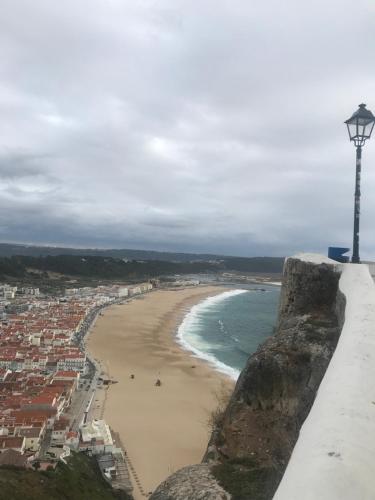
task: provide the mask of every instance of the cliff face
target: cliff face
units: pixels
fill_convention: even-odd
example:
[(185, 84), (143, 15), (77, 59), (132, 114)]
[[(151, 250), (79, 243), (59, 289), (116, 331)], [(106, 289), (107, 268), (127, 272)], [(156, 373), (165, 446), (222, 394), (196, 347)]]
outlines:
[[(342, 298), (338, 296), (339, 273), (329, 264), (315, 264), (292, 258), (287, 260), (284, 270), (284, 279), (280, 300), (278, 322), (275, 335), (262, 344), (250, 358), (237, 383), (229, 404), (212, 435), (203, 461), (210, 466), (211, 473), (234, 500), (271, 499), (279, 483), (297, 439), (300, 427), (308, 414), (339, 337), (341, 321), (339, 321), (337, 310), (342, 308)], [(214, 496), (200, 497), (198, 490), (187, 496), (170, 495), (165, 481), (151, 497), (156, 500), (218, 498)], [(190, 479), (194, 484), (194, 473)]]

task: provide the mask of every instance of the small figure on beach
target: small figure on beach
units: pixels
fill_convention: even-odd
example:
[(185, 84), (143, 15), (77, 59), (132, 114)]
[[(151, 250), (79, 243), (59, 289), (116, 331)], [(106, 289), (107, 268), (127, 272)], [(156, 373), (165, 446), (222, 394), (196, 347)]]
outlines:
[(157, 379), (155, 385), (155, 386), (159, 386), (157, 387), (161, 386), (161, 380), (159, 379)]
[(130, 376), (131, 379), (134, 379), (135, 377), (134, 373), (133, 375), (132, 373)]

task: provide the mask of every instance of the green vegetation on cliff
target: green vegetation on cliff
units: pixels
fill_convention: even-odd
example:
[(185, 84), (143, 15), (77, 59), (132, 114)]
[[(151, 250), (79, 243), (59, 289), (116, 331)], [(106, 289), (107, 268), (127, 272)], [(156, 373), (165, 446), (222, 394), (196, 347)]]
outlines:
[(59, 463), (55, 471), (47, 471), (39, 472), (31, 470), (19, 470), (9, 467), (0, 469), (0, 500), (98, 500), (131, 500), (131, 497), (121, 492), (115, 492), (102, 477), (95, 460), (82, 454), (73, 454), (66, 465)]

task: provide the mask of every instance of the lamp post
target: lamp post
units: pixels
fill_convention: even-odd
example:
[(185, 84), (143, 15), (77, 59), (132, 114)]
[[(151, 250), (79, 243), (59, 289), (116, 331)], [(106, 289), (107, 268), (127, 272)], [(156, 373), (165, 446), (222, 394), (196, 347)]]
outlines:
[(347, 120), (345, 122), (347, 126), (350, 140), (353, 141), (356, 148), (356, 171), (355, 188), (354, 219), (353, 246), (352, 263), (360, 263), (359, 250), (359, 231), (360, 209), (360, 191), (361, 169), (362, 146), (364, 145), (366, 140), (370, 138), (375, 122), (375, 117), (370, 110), (366, 109), (366, 104), (360, 104), (358, 110)]

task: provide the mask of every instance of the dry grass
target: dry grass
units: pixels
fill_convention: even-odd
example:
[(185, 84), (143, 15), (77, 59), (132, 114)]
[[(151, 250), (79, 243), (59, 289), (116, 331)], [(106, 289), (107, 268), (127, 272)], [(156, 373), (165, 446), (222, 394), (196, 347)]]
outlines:
[(232, 394), (232, 389), (222, 382), (219, 388), (213, 393), (216, 404), (215, 408), (209, 413), (207, 421), (207, 425), (210, 432), (212, 432), (222, 425), (225, 412)]

